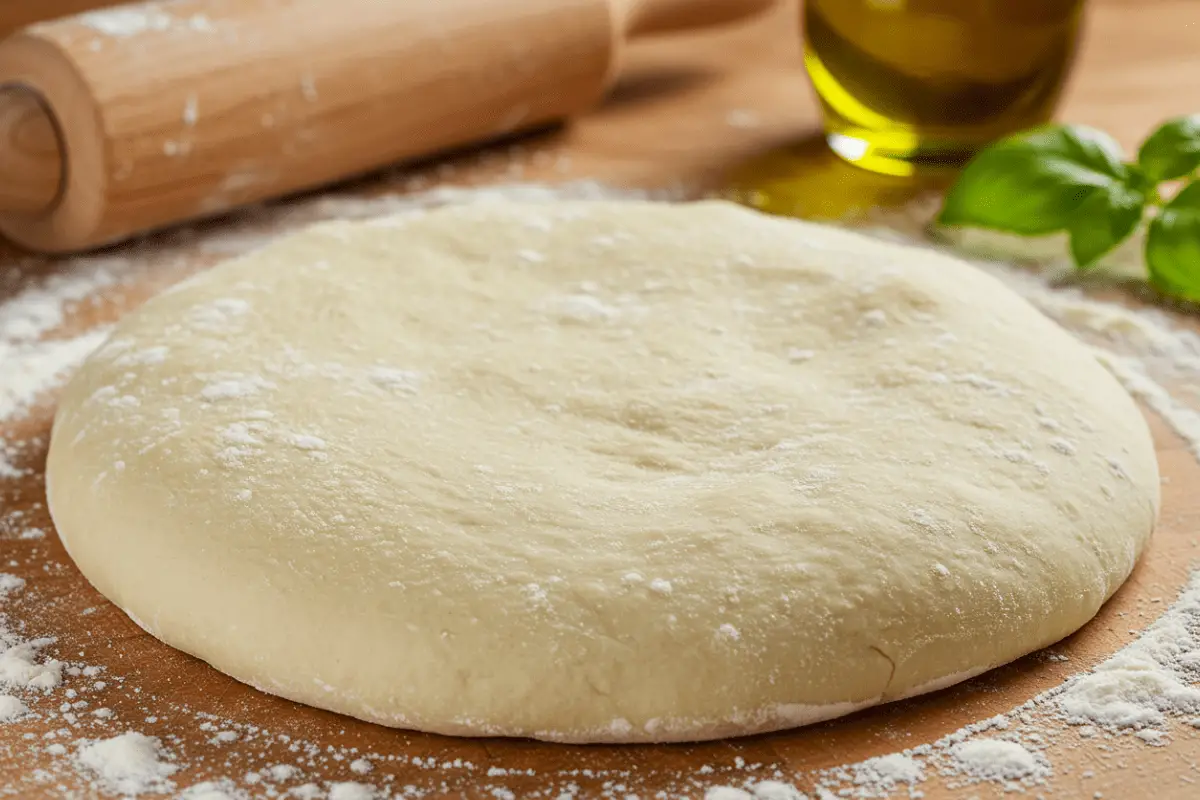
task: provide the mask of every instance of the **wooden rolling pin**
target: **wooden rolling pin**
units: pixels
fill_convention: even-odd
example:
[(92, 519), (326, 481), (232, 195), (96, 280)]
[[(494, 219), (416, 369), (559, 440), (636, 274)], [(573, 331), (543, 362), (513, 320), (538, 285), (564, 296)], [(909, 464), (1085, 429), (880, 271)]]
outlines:
[(624, 41), (633, 37), (729, 22), (764, 10), (771, 0), (217, 0), (163, 0), (37, 23), (0, 42), (0, 233), (35, 251), (64, 252), (88, 249), (154, 229), (368, 172), (385, 165), (568, 118), (598, 101), (615, 80)]

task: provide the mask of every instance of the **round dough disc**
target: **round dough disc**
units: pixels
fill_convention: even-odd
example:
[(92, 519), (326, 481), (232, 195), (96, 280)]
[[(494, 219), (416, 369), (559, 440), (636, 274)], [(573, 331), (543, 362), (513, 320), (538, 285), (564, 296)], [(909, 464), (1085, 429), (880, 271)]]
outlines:
[(1159, 499), (1155, 451), (1139, 408), (1087, 350), (997, 281), (954, 259), (718, 203), (575, 203), (475, 204), (377, 221), (326, 223), (201, 274), (129, 315), (69, 384), (55, 423), (46, 478), (57, 531), (87, 579), (151, 634), (266, 692), (383, 724), (446, 734), (520, 736), (575, 742), (697, 740), (793, 727), (949, 685), (1054, 642), (1083, 625), (1129, 574), (1155, 524)]

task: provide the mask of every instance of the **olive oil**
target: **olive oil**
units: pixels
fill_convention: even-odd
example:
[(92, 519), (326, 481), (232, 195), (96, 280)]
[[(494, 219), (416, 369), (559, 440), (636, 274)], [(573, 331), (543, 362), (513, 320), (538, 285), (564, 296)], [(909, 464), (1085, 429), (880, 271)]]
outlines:
[(804, 5), (805, 65), (824, 109), (827, 141), (840, 156), (867, 168), (892, 174), (909, 174), (918, 168), (959, 165), (986, 143), (1014, 131), (1047, 121), (1052, 115), (1075, 55), (1083, 0), (807, 0)]

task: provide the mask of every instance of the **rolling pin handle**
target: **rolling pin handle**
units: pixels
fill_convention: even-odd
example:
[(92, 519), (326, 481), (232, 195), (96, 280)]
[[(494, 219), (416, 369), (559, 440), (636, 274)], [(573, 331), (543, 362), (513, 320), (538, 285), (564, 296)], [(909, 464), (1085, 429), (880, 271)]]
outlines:
[(614, 0), (615, 6), (624, 22), (624, 30), (630, 38), (681, 31), (724, 24), (756, 15), (775, 5), (777, 0)]
[(60, 138), (54, 119), (37, 94), (19, 86), (10, 85), (0, 87), (0, 210), (12, 213), (34, 214), (43, 213), (55, 206), (63, 187), (64, 168)]

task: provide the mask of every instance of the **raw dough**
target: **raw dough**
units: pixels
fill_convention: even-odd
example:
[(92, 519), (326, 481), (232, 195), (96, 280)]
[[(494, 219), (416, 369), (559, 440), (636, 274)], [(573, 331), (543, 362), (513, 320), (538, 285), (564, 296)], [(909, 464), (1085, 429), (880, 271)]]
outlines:
[(57, 529), (85, 576), (151, 634), (264, 691), (375, 722), (447, 734), (523, 736), (576, 742), (696, 740), (792, 727), (952, 684), (1056, 641), (1083, 625), (1128, 575), (1155, 525), (1159, 496), (1155, 452), (1140, 410), (1086, 349), (996, 281), (954, 259), (712, 202), (681, 205), (642, 203), (478, 204), (383, 220), (324, 224), (200, 275), (128, 316), (69, 384), (54, 426), (46, 486)]

